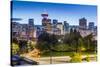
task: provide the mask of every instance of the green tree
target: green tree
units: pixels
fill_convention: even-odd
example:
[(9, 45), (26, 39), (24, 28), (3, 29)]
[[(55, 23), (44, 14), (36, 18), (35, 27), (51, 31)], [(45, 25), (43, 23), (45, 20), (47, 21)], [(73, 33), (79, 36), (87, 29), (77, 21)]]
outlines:
[(39, 35), (37, 43), (36, 48), (40, 49), (40, 51), (47, 51), (52, 50), (54, 45), (58, 43), (58, 39), (57, 39), (56, 35), (47, 33), (48, 32), (43, 32), (43, 33)]
[(17, 38), (12, 38), (11, 49), (11, 53), (12, 55), (19, 54), (19, 46)]
[(17, 39), (18, 38), (12, 38), (12, 43), (18, 44), (19, 43)]
[(36, 43), (34, 41), (28, 40), (27, 45), (28, 52), (31, 51), (35, 48)]
[(12, 43), (11, 47), (12, 55), (18, 54), (19, 50), (19, 48), (18, 44), (14, 43)]
[(81, 38), (79, 38), (78, 43), (78, 50), (77, 48), (78, 52), (82, 53), (80, 52), (85, 50), (84, 43), (83, 39)]
[(93, 34), (90, 34), (85, 37), (84, 36), (85, 47), (87, 48), (87, 52), (89, 50), (91, 50), (91, 46), (94, 44), (93, 41)]
[[(78, 42), (79, 38), (82, 38), (80, 34), (80, 32), (78, 32), (75, 28), (74, 31), (71, 27), (70, 32), (71, 33), (65, 34), (65, 35), (63, 40), (65, 44), (70, 45), (68, 46), (72, 49), (70, 50), (76, 50), (74, 49), (75, 47), (77, 52), (78, 47)], [(74, 47), (74, 48), (73, 49), (73, 47)]]
[(27, 41), (23, 40), (20, 40), (19, 43), (19, 53), (21, 54), (29, 52), (28, 51), (27, 45)]

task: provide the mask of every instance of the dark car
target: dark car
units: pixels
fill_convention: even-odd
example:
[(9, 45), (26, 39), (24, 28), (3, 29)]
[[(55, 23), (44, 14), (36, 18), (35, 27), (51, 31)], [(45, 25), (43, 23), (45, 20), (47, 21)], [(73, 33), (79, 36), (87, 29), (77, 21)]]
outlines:
[(38, 65), (39, 63), (30, 59), (23, 57), (18, 56), (20, 55), (15, 55), (11, 57), (11, 64), (12, 66), (21, 65)]

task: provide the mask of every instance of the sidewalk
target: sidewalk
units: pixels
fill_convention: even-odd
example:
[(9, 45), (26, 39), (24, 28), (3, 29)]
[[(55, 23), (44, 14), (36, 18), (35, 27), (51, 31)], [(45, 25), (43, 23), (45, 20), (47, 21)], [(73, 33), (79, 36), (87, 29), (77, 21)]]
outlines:
[[(56, 57), (52, 57), (52, 65), (53, 64), (66, 63), (71, 60), (71, 57), (69, 56), (60, 56)], [(24, 57), (28, 58), (35, 61), (39, 62), (39, 64), (50, 64), (50, 59), (51, 57), (46, 57), (34, 58), (27, 55), (24, 55)], [(82, 58), (85, 58), (86, 56), (87, 55), (83, 55)], [(94, 55), (89, 55), (90, 57), (94, 57)], [(93, 59), (92, 61), (94, 61)], [(84, 62), (84, 61), (83, 60), (83, 62)]]

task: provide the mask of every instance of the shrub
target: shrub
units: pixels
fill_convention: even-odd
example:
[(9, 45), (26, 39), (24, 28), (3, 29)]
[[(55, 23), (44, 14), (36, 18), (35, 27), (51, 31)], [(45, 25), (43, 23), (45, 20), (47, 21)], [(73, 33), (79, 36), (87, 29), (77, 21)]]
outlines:
[(90, 57), (87, 53), (86, 61), (89, 62), (90, 61)]
[(12, 51), (12, 55), (14, 55), (18, 53), (19, 49), (19, 48), (18, 44), (12, 43), (11, 47)]
[(71, 61), (69, 62), (75, 63), (83, 61), (82, 60), (82, 55), (79, 53), (73, 53), (73, 55), (71, 57)]

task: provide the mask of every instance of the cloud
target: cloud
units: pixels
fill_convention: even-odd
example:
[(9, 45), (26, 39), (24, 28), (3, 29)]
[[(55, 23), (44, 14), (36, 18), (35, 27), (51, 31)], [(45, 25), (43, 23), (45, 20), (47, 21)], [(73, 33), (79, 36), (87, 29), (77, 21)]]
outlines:
[(23, 19), (19, 18), (11, 18), (11, 21), (21, 21)]

